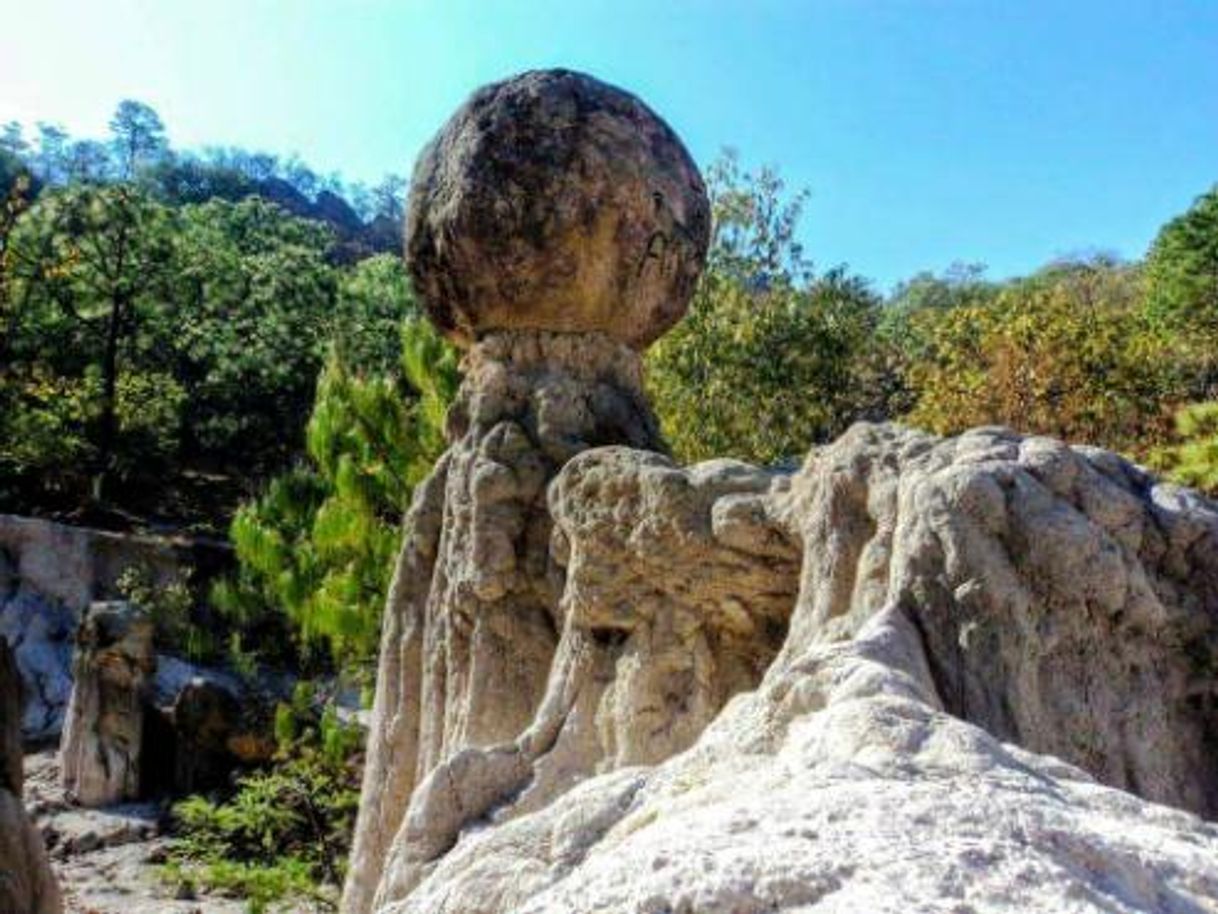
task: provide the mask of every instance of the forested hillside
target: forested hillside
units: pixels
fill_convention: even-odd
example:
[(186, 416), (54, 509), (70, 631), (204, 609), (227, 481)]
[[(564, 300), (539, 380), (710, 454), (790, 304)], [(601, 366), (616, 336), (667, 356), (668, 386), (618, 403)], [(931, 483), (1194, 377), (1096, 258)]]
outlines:
[(372, 191), (317, 176), (299, 161), (233, 149), (181, 152), (171, 149), (155, 111), (129, 100), (118, 106), (108, 140), (74, 139), (53, 125), (41, 124), (30, 142), (16, 123), (6, 126), (0, 146), (0, 191), (6, 201), (0, 226), (0, 504), (5, 510), (59, 515), (111, 526), (195, 525), (222, 532), (240, 499), (299, 456), (318, 372), (331, 349), (356, 371), (382, 372), (396, 361), (398, 327), (413, 308), (399, 264), (402, 180), (392, 175)]

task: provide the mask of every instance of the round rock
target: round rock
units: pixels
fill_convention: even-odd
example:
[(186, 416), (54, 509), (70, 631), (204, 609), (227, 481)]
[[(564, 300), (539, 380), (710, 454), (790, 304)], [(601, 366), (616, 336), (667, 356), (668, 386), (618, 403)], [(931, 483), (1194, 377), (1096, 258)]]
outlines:
[(562, 70), (532, 71), (478, 90), (453, 116), (421, 154), (412, 179), (406, 230), (406, 254), (414, 285), (434, 322), (452, 339), (464, 346), (491, 330), (520, 328), (566, 332), (600, 331), (640, 350), (682, 318), (706, 257), (710, 232), (710, 206), (699, 170), (672, 129), (635, 96), (583, 74)]

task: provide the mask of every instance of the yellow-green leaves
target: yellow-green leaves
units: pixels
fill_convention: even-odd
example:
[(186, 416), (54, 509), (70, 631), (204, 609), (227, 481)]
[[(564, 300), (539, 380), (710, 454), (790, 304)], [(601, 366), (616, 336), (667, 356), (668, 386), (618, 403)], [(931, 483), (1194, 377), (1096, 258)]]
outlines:
[(1005, 286), (988, 302), (943, 310), (929, 309), (914, 314), (908, 327), (920, 354), (907, 365), (907, 378), (916, 400), (908, 421), (939, 433), (955, 433), (976, 425), (1003, 424), (1024, 432), (1039, 433), (1136, 453), (1159, 441), (1166, 430), (1167, 406), (1180, 394), (1170, 341), (1152, 328), (1141, 307), (1140, 280), (1135, 268), (1097, 263), (1062, 266)]

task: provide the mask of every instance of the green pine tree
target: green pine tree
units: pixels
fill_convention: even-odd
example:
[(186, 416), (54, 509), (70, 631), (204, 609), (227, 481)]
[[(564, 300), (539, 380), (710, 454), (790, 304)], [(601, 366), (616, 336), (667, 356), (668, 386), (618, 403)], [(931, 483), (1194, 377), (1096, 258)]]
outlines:
[(1194, 403), (1178, 411), (1175, 417), (1177, 441), (1153, 453), (1152, 462), (1171, 479), (1182, 484), (1202, 489), (1212, 495), (1218, 495), (1218, 402)]
[(416, 484), (427, 474), (444, 447), (443, 419), (458, 384), (456, 353), (422, 317), (406, 320), (401, 333), (401, 373), (397, 376), (364, 375), (351, 369), (335, 350), (331, 353), (321, 375), (307, 434), (308, 463), (272, 481), (263, 496), (241, 507), (230, 530), (241, 568), (236, 578), (216, 586), (214, 600), (241, 623), (240, 629), (261, 644), (283, 643), (258, 633), (286, 624), (306, 656), (321, 646), (338, 665), (359, 673), (370, 667), (378, 642), (380, 618), (400, 537), (400, 524)]

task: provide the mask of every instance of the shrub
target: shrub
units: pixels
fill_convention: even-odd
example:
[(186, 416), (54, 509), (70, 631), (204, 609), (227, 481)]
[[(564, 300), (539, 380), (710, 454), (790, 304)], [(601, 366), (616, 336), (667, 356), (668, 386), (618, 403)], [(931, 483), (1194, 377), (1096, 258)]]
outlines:
[(158, 649), (180, 654), (195, 663), (216, 659), (221, 641), (209, 627), (198, 622), (194, 617), (196, 598), (190, 583), (190, 573), (186, 572), (164, 583), (157, 583), (146, 568), (133, 566), (126, 569), (117, 580), (116, 587), (124, 597), (148, 613), (153, 623), (155, 644)]
[(1175, 417), (1175, 437), (1171, 443), (1155, 451), (1151, 463), (1174, 481), (1201, 489), (1212, 495), (1218, 495), (1218, 401), (1192, 404), (1178, 411)]
[(1024, 432), (1049, 435), (1139, 454), (1165, 438), (1172, 403), (1182, 392), (1171, 356), (1171, 341), (1151, 327), (1141, 312), (1137, 271), (1103, 262), (1059, 266), (1028, 279), (1007, 284), (991, 301), (944, 310), (926, 310), (911, 316), (911, 332), (918, 355), (908, 364), (908, 380), (917, 402), (908, 420), (939, 433), (953, 434), (976, 425), (1003, 424)]
[(231, 797), (221, 800), (199, 796), (190, 797), (174, 805), (175, 836), (163, 877), (182, 887), (198, 887), (246, 898), (251, 911), (261, 912), (286, 899), (306, 899), (333, 907), (349, 851), (359, 796), (359, 756), (363, 734), (355, 727), (342, 723), (332, 704), (318, 710), (312, 690), (302, 683), (291, 700), (277, 708), (275, 727), (278, 749), (270, 768), (241, 776)]

